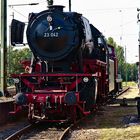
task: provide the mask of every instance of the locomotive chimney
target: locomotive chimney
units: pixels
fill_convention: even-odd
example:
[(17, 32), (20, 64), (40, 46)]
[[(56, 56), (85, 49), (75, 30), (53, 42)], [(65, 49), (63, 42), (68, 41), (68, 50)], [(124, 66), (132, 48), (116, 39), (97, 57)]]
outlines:
[(50, 5), (48, 6), (49, 10), (58, 10), (63, 12), (63, 8), (66, 6), (58, 5)]
[(53, 5), (53, 0), (47, 0), (48, 4), (49, 5)]

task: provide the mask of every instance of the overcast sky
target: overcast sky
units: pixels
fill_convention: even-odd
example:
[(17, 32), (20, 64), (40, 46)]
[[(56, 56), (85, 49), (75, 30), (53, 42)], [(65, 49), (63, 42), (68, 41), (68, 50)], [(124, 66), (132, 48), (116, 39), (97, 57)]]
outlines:
[[(91, 23), (99, 29), (104, 35), (107, 39), (110, 36), (114, 38), (114, 39), (119, 45), (126, 46), (127, 50), (127, 62), (132, 63), (138, 61), (138, 58), (135, 56), (138, 56), (138, 33), (137, 14), (137, 10), (138, 6), (140, 9), (140, 0), (72, 0), (72, 11), (74, 11), (82, 13), (85, 17), (89, 19), (90, 23)], [(13, 11), (15, 19), (18, 19), (24, 21), (28, 21), (28, 13), (33, 12), (39, 12), (46, 9), (47, 5), (46, 0), (8, 0), (8, 5), (13, 4), (24, 4), (34, 2), (39, 2), (40, 4), (36, 6), (21, 6), (10, 8), (8, 8), (8, 17), (9, 25), (12, 18), (11, 16), (10, 16)], [(68, 1), (70, 0), (54, 0), (54, 4), (58, 5), (62, 5), (66, 6), (65, 11), (68, 11)], [(120, 36), (122, 36), (122, 40), (120, 40)]]

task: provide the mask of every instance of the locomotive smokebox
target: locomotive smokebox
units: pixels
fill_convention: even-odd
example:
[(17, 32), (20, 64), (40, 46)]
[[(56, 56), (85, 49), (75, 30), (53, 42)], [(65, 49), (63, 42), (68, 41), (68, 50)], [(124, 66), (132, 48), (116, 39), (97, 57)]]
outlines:
[(73, 19), (68, 17), (72, 15), (69, 15), (63, 12), (63, 10), (64, 6), (49, 6), (49, 9), (47, 10), (34, 15), (35, 16), (30, 19), (29, 18), (29, 23), (27, 29), (27, 40), (30, 47), (32, 51), (35, 55), (39, 57), (43, 60), (51, 60), (55, 61), (60, 60), (64, 58), (69, 55), (72, 51), (76, 50), (79, 45), (79, 31), (75, 22)]

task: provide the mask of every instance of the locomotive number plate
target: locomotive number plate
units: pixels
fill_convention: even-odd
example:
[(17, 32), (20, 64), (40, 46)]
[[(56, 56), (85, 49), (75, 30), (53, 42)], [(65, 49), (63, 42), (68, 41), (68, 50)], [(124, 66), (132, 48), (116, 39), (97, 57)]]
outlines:
[(58, 35), (58, 32), (54, 32), (52, 33), (44, 33), (44, 37), (58, 37), (59, 33)]

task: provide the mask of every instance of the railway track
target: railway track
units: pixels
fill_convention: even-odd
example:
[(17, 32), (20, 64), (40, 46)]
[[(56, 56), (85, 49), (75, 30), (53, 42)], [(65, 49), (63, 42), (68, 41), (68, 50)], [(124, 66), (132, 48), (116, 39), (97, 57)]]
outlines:
[(125, 93), (126, 92), (131, 88), (129, 87), (126, 88), (120, 92), (115, 93), (114, 95), (112, 94), (108, 99), (106, 103), (109, 104), (114, 103), (118, 97)]
[[(68, 127), (64, 126), (51, 127), (49, 126), (45, 127), (42, 131), (42, 128), (38, 126), (41, 125), (37, 122), (36, 124), (31, 124), (26, 126), (20, 130), (16, 132), (4, 140), (22, 140), (26, 139), (33, 140), (40, 139), (61, 140), (65, 140), (68, 136), (72, 129), (74, 129), (78, 124), (84, 120), (87, 116), (84, 117), (76, 122), (72, 124), (67, 126)], [(36, 128), (40, 129), (39, 132)]]
[(31, 124), (28, 125), (19, 130), (13, 134), (11, 135), (7, 138), (4, 140), (16, 140), (20, 138), (23, 134), (28, 132), (29, 131), (33, 128), (33, 125)]
[(86, 116), (79, 120), (74, 124), (72, 124), (68, 127), (64, 130), (66, 131), (64, 131), (59, 139), (60, 140), (66, 140), (68, 137), (71, 131), (72, 130), (76, 128), (79, 123), (80, 125), (80, 121), (81, 122), (85, 119), (91, 115), (87, 115), (89, 116)]

